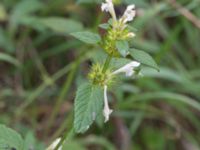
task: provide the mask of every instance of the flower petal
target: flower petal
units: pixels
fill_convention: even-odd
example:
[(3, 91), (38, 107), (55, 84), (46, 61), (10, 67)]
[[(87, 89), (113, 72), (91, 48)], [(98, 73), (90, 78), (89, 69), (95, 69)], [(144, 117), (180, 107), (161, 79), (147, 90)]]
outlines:
[(127, 21), (132, 21), (136, 14), (135, 5), (129, 5), (125, 11), (123, 17), (122, 17), (124, 21), (124, 23), (129, 22)]
[[(48, 150), (54, 150), (59, 142), (60, 142), (61, 138), (58, 138), (54, 141), (53, 142), (47, 149)], [(62, 150), (62, 146), (60, 146), (58, 150)]]
[(102, 11), (108, 12), (109, 10), (109, 5), (106, 3), (102, 3), (101, 8)]
[(117, 20), (116, 15), (114, 8), (114, 6), (112, 0), (106, 0), (106, 3), (102, 3), (101, 8), (102, 11), (109, 12), (114, 20), (116, 21)]
[(114, 76), (114, 74), (125, 73), (127, 77), (128, 76), (132, 76), (134, 72), (134, 68), (139, 67), (140, 63), (136, 61), (133, 61), (120, 68), (112, 73)]
[(131, 68), (129, 71), (128, 69), (125, 73), (127, 77), (129, 77), (133, 75), (134, 73), (134, 72)]
[(114, 111), (110, 109), (108, 104), (107, 91), (107, 85), (105, 85), (104, 88), (104, 105), (103, 114), (105, 118), (105, 121), (106, 123), (109, 119), (110, 114)]
[(127, 11), (135, 9), (135, 5), (133, 3), (131, 6), (130, 4), (127, 8)]

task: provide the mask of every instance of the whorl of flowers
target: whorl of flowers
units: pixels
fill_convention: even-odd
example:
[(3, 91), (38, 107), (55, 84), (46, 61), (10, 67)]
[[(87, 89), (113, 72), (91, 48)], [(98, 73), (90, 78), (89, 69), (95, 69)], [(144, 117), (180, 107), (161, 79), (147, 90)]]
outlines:
[[(112, 0), (105, 0), (105, 1), (101, 6), (101, 10), (105, 12), (109, 12), (112, 18), (112, 28), (108, 29), (107, 36), (106, 34), (105, 40), (103, 45), (105, 50), (109, 55), (114, 56), (118, 56), (119, 54), (116, 49), (116, 47), (115, 45), (117, 40), (127, 40), (134, 37), (135, 35), (135, 33), (131, 32), (127, 29), (127, 23), (133, 20), (136, 15), (135, 5), (128, 5), (124, 13), (121, 18), (117, 19), (117, 17)], [(135, 61), (133, 61), (129, 63), (115, 71), (111, 73), (111, 76), (121, 73), (125, 73), (125, 75), (129, 77), (133, 75), (135, 71), (134, 70), (135, 68), (140, 66), (140, 63)], [(110, 109), (108, 104), (107, 89), (107, 84), (104, 84), (104, 105), (103, 114), (105, 118), (105, 122), (107, 122), (109, 119), (110, 114), (114, 111)]]

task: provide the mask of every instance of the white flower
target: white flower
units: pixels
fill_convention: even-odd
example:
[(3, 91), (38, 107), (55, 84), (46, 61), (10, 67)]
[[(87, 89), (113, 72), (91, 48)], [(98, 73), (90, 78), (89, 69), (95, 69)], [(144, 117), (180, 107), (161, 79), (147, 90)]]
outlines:
[[(53, 142), (47, 149), (48, 150), (54, 150), (59, 142), (60, 142), (61, 138), (58, 138), (54, 141)], [(62, 146), (60, 146), (58, 150), (62, 150)]]
[(105, 118), (105, 121), (106, 123), (109, 119), (110, 114), (114, 111), (110, 109), (108, 104), (107, 91), (107, 85), (105, 85), (104, 88), (104, 105), (103, 114)]
[(134, 73), (134, 68), (141, 66), (140, 65), (140, 63), (136, 61), (133, 61), (129, 63), (117, 70), (112, 73), (113, 75), (116, 74), (121, 73), (125, 73), (127, 77), (128, 76), (132, 76)]
[(106, 0), (106, 3), (102, 3), (101, 7), (102, 11), (109, 12), (109, 11), (113, 6), (112, 0)]
[(122, 16), (123, 22), (124, 23), (131, 21), (132, 21), (136, 14), (135, 5), (129, 5), (125, 11), (123, 17)]
[(101, 8), (102, 11), (109, 12), (114, 20), (116, 21), (117, 20), (116, 15), (114, 8), (114, 6), (112, 0), (106, 0), (106, 3), (102, 3)]

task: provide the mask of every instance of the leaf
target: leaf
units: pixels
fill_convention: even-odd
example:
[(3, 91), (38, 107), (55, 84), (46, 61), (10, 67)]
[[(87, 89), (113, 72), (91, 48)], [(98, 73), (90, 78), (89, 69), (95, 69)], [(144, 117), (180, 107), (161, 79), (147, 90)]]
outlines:
[(22, 150), (32, 150), (30, 149), (35, 150), (44, 150), (45, 149), (43, 143), (40, 142), (42, 141), (38, 141), (35, 136), (33, 132), (31, 131), (27, 131), (29, 132), (25, 135), (24, 142), (24, 149)]
[(43, 25), (47, 27), (56, 32), (66, 34), (83, 30), (83, 25), (79, 22), (74, 20), (62, 18), (60, 17), (51, 17), (47, 18), (39, 19), (39, 22)]
[(0, 52), (0, 61), (4, 61), (12, 64), (16, 66), (16, 67), (20, 67), (20, 62), (16, 59), (11, 56)]
[(42, 20), (42, 19), (38, 17), (34, 16), (26, 16), (22, 18), (20, 22), (21, 25), (27, 26), (41, 32), (43, 32), (48, 28), (49, 28), (47, 25), (40, 21)]
[(101, 37), (97, 34), (91, 32), (85, 31), (83, 32), (76, 32), (71, 34), (72, 36), (78, 39), (83, 42), (90, 44), (95, 44), (101, 41)]
[(21, 136), (15, 131), (3, 125), (0, 125), (0, 149), (3, 150), (7, 150), (8, 148), (13, 149), (11, 148), (15, 149), (14, 148), (17, 150), (23, 150), (24, 146), (24, 142)]
[(12, 13), (13, 16), (14, 14), (16, 18), (17, 16), (20, 17), (22, 15), (26, 15), (37, 11), (42, 9), (44, 5), (43, 3), (42, 3), (38, 0), (32, 0), (26, 1), (28, 0), (23, 0), (19, 2), (15, 7)]
[(6, 52), (13, 53), (15, 51), (14, 44), (9, 37), (8, 33), (1, 27), (0, 28), (0, 47), (4, 49)]
[(129, 49), (129, 45), (127, 41), (121, 40), (122, 41), (117, 41), (116, 43), (116, 47), (119, 53), (124, 57), (127, 55)]
[(159, 68), (157, 64), (153, 58), (147, 53), (143, 51), (135, 49), (131, 49), (129, 50), (132, 57), (136, 60), (143, 64), (153, 68), (157, 70), (158, 72), (159, 70)]
[(131, 62), (132, 60), (131, 59), (123, 58), (114, 58), (111, 60), (110, 67), (114, 70), (116, 70)]
[(16, 5), (11, 14), (10, 19), (11, 22), (14, 27), (19, 24), (24, 17), (30, 15), (30, 14), (42, 9), (44, 5), (42, 4), (44, 3), (42, 3), (37, 0), (23, 0), (21, 1)]
[(103, 108), (103, 92), (101, 88), (102, 87), (92, 85), (89, 83), (84, 83), (86, 84), (82, 84), (78, 89), (75, 100), (75, 115), (74, 126), (75, 132), (80, 133), (82, 133), (86, 131), (90, 126), (96, 118), (97, 115), (102, 112)]

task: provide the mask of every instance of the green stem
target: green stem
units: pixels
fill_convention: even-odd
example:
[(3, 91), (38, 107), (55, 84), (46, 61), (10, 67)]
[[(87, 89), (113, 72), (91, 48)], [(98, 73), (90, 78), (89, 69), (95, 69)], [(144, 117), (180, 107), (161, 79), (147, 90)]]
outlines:
[(112, 56), (108, 55), (106, 59), (105, 63), (102, 70), (102, 73), (105, 73), (108, 68), (112, 58)]

